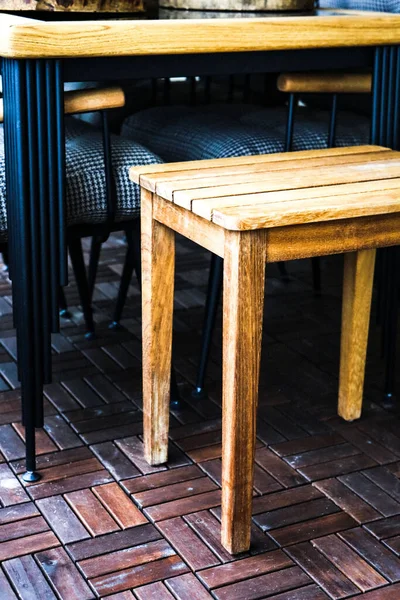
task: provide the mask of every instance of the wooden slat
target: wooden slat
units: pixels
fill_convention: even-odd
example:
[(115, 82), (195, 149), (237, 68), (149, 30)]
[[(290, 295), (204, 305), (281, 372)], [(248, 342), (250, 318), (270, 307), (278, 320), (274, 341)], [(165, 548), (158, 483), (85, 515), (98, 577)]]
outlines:
[(379, 151), (391, 151), (387, 148), (378, 146), (365, 145), (360, 146), (314, 150), (305, 150), (288, 153), (277, 153), (238, 157), (215, 159), (156, 164), (130, 167), (129, 176), (133, 182), (138, 183), (150, 191), (155, 192), (155, 183), (159, 181), (169, 182), (185, 178), (190, 179), (203, 177), (206, 170), (209, 175), (222, 175), (237, 174), (237, 166), (244, 172), (250, 172), (267, 164), (271, 164), (275, 162), (281, 162), (303, 160), (312, 160), (320, 156), (328, 157), (347, 156), (361, 154), (361, 155)]
[[(343, 203), (348, 201), (356, 194), (379, 192), (383, 193), (387, 190), (400, 190), (400, 179), (396, 179), (380, 180), (336, 185), (322, 186), (253, 194), (238, 195), (234, 200), (243, 208), (243, 212), (260, 205), (269, 205), (272, 212), (281, 208), (282, 203), (292, 202), (294, 207), (294, 201), (301, 201), (301, 206), (316, 200), (323, 206), (331, 202), (331, 196), (336, 203), (336, 197), (341, 196), (341, 197), (348, 196), (348, 199), (343, 198)], [(192, 212), (208, 220), (214, 221), (214, 215), (220, 211), (233, 208), (231, 198), (222, 198), (198, 200), (192, 201)], [(282, 210), (286, 210), (286, 205), (283, 205)]]
[(277, 82), (277, 86), (280, 91), (290, 93), (350, 93), (354, 94), (367, 93), (371, 93), (372, 83), (372, 75), (368, 73), (343, 73), (309, 72), (307, 73), (284, 73), (279, 76)]
[[(219, 188), (238, 186), (237, 194), (244, 193), (256, 193), (258, 183), (271, 181), (271, 190), (273, 190), (278, 177), (282, 186), (291, 181), (295, 178), (296, 187), (312, 187), (314, 181), (310, 176), (312, 171), (317, 171), (317, 175), (327, 169), (327, 180), (335, 177), (335, 172), (340, 173), (344, 167), (348, 170), (357, 169), (358, 164), (361, 168), (372, 163), (380, 164), (384, 161), (390, 160), (399, 161), (399, 154), (391, 151), (385, 152), (379, 151), (366, 154), (345, 154), (332, 157), (321, 154), (313, 159), (296, 159), (292, 161), (283, 160), (267, 162), (254, 168), (242, 167), (237, 168), (235, 173), (230, 173), (226, 175), (222, 172), (215, 175), (211, 174), (205, 168), (203, 177), (196, 179), (189, 176), (170, 182), (161, 181), (156, 183), (156, 193), (164, 198), (187, 208), (192, 206), (185, 203), (185, 199), (204, 198), (211, 197), (208, 188), (216, 188), (215, 197), (229, 195), (229, 189), (227, 192)], [(249, 189), (245, 188), (241, 192), (241, 185), (246, 185)], [(290, 185), (279, 189), (291, 189)], [(258, 191), (269, 191), (268, 187)], [(323, 179), (320, 185), (326, 185)], [(342, 183), (338, 180), (331, 183)]]
[(236, 230), (256, 230), (262, 228), (271, 228), (301, 224), (323, 222), (361, 217), (400, 212), (400, 187), (396, 190), (383, 190), (379, 192), (330, 197), (325, 199), (300, 200), (293, 202), (252, 206), (246, 207), (246, 210), (236, 207), (220, 209), (213, 212), (213, 222), (227, 229)]
[(55, 58), (78, 57), (180, 54), (302, 49), (400, 44), (400, 17), (394, 14), (374, 13), (336, 13), (328, 11), (320, 11), (314, 16), (302, 16), (238, 19), (203, 19), (144, 21), (126, 20), (55, 22), (42, 22), (13, 24), (18, 21), (7, 22), (0, 27), (0, 55), (5, 57), (24, 58)]
[[(192, 190), (174, 191), (173, 196), (174, 203), (190, 210), (192, 201), (196, 199), (230, 197), (230, 206), (235, 205), (237, 195), (248, 194), (305, 188), (311, 188), (316, 186), (333, 185), (371, 181), (397, 178), (400, 172), (400, 155), (391, 159), (368, 163), (352, 165), (342, 165), (335, 167), (315, 167), (309, 170), (305, 169), (296, 172), (296, 178), (291, 170), (267, 173), (260, 177), (253, 175), (249, 178), (250, 182), (239, 183), (231, 185), (214, 185), (211, 181), (209, 187), (200, 188)], [(240, 206), (239, 201), (235, 206)]]

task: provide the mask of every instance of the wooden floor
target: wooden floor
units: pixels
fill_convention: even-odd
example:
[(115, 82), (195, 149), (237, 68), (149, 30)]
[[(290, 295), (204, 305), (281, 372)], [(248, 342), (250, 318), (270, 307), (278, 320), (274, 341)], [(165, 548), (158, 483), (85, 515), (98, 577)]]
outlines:
[(24, 449), (11, 312), (11, 291), (5, 275), (0, 283), (0, 552), (0, 599), (81, 600), (98, 597), (147, 600), (244, 600), (268, 598), (272, 600), (315, 600), (348, 598), (363, 594), (366, 600), (399, 600), (400, 594), (400, 427), (395, 409), (381, 404), (383, 363), (380, 354), (380, 330), (373, 318), (363, 419), (355, 423), (345, 423), (335, 415), (339, 346), (341, 259), (334, 257), (323, 260), (323, 296), (312, 294), (310, 261), (288, 264), (290, 280), (283, 283), (275, 266), (269, 266), (254, 491), (254, 520), (251, 552), (233, 559), (219, 544), (221, 427), (220, 412), (221, 384), (220, 351), (221, 325), (219, 320), (209, 373), (208, 400), (192, 401), (190, 394), (195, 374), (209, 257), (187, 243), (178, 242), (178, 253), (174, 360), (183, 399), (181, 408), (172, 412), (169, 466), (153, 469), (142, 458), (142, 439), (139, 292), (133, 284), (120, 331), (108, 330), (123, 257), (123, 243), (116, 236), (104, 249), (95, 296), (98, 335), (94, 341), (86, 342), (74, 282), (66, 291), (74, 318), (63, 322), (61, 335), (54, 335), (54, 381), (45, 391), (45, 430), (37, 433), (41, 482), (25, 487), (18, 477), (24, 469)]

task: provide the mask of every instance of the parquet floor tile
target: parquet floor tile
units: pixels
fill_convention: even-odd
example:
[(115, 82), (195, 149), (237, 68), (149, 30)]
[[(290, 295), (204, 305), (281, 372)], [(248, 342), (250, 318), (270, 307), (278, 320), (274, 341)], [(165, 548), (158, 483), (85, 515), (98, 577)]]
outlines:
[(52, 335), (54, 381), (44, 391), (45, 428), (37, 433), (39, 483), (25, 484), (20, 477), (24, 471), (24, 433), (20, 413), (20, 395), (16, 366), (16, 341), (11, 319), (11, 287), (5, 271), (0, 272), (0, 600), (88, 600), (98, 598), (123, 600), (336, 600), (359, 597), (368, 600), (400, 600), (400, 432), (398, 407), (383, 402), (382, 388), (384, 363), (380, 355), (380, 328), (372, 317), (363, 416), (358, 422), (346, 423), (336, 415), (336, 399), (341, 301), (342, 260), (333, 256), (322, 260), (323, 289), (319, 297), (312, 292), (310, 261), (287, 264), (290, 277), (285, 283), (271, 264), (266, 293), (264, 345), (261, 370), (253, 506), (252, 544), (250, 551), (232, 558), (220, 544), (221, 460), (221, 316), (217, 318), (207, 382), (208, 398), (199, 401), (192, 398), (199, 348), (209, 260), (207, 253), (178, 238), (174, 337), (174, 362), (182, 398), (180, 406), (171, 408), (170, 451), (168, 465), (152, 467), (144, 461), (142, 429), (140, 292), (133, 280), (119, 330), (109, 328), (124, 257), (124, 247), (118, 234), (104, 243), (94, 296), (96, 338), (87, 341), (73, 275), (65, 294), (73, 317), (62, 321), (60, 334)]

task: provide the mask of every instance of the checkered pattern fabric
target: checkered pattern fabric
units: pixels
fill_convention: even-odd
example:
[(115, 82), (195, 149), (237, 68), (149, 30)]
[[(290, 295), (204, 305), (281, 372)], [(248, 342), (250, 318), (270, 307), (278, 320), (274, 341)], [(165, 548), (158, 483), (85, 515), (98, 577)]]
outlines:
[[(69, 118), (66, 121), (66, 199), (68, 224), (99, 223), (106, 221), (107, 214), (103, 149), (101, 132), (77, 119)], [(133, 218), (139, 214), (140, 208), (140, 188), (129, 180), (129, 168), (134, 165), (158, 163), (163, 162), (157, 156), (135, 141), (113, 135), (111, 139), (113, 162), (113, 169), (115, 178), (117, 195), (117, 209), (116, 220), (121, 221)], [(5, 166), (3, 128), (1, 125), (0, 130), (0, 233), (3, 241), (7, 230), (6, 201)]]
[[(264, 154), (284, 151), (284, 142), (286, 127), (286, 108), (263, 108), (252, 105), (210, 105), (205, 107), (158, 107), (142, 111), (131, 116), (126, 120), (122, 129), (122, 135), (135, 139), (149, 148), (167, 162), (230, 157), (243, 155)], [(315, 149), (326, 147), (329, 119), (329, 111), (303, 108), (299, 107), (296, 114), (294, 130), (293, 150)], [(368, 143), (369, 135), (369, 118), (346, 112), (339, 112), (336, 145), (341, 146), (350, 146)]]
[(335, 8), (355, 10), (400, 13), (400, 0), (320, 0), (319, 4), (321, 8)]

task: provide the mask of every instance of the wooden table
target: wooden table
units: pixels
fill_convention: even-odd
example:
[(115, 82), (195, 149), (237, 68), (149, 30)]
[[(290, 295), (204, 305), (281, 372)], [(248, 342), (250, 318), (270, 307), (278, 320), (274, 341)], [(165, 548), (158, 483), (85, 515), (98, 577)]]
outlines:
[(50, 334), (58, 329), (58, 287), (67, 283), (64, 205), (64, 176), (63, 86), (65, 81), (104, 81), (152, 77), (276, 72), (287, 70), (354, 68), (370, 68), (374, 70), (372, 143), (387, 146), (393, 129), (400, 130), (400, 15), (321, 10), (312, 15), (282, 16), (210, 13), (197, 20), (194, 13), (165, 11), (162, 18), (84, 21), (55, 20), (42, 13), (38, 19), (5, 14), (0, 16), (0, 54), (3, 58), (3, 75), (8, 216), (9, 220), (9, 248), (24, 416), (26, 428), (27, 480), (36, 480), (34, 427), (43, 425), (42, 393), (43, 384), (51, 380), (51, 357)]

